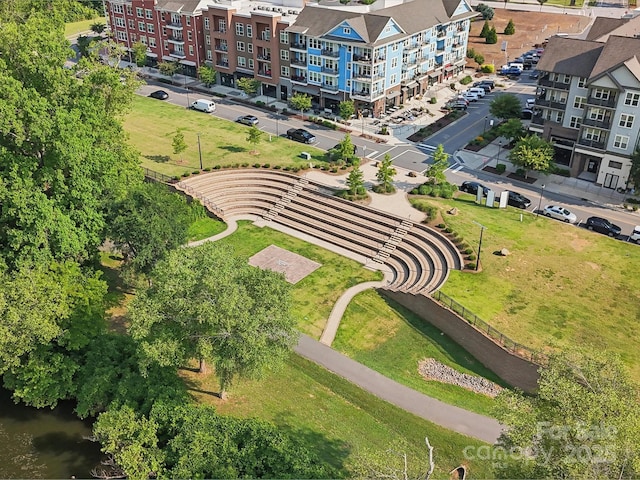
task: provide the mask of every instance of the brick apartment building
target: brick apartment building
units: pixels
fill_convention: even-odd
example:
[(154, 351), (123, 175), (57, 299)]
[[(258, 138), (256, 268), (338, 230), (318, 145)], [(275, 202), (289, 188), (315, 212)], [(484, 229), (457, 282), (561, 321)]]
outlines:
[(104, 0), (108, 24), (116, 40), (128, 48), (138, 41), (147, 45), (147, 63), (152, 66), (163, 61), (177, 61), (181, 72), (195, 77), (198, 65), (212, 65), (219, 72), (218, 80), (221, 84), (234, 87), (238, 78), (251, 77), (261, 81), (261, 94), (285, 101), (295, 92), (308, 93), (320, 108), (333, 108), (342, 100), (353, 99), (360, 108), (376, 115), (383, 113), (387, 106), (395, 105), (426, 91), (429, 86), (447, 80), (464, 69), (470, 20), (476, 14), (465, 0), (378, 0), (370, 6), (324, 6), (322, 2), (305, 5), (305, 0), (252, 1), (248, 0)]
[(571, 175), (611, 189), (627, 188), (632, 155), (639, 145), (640, 135), (640, 39), (640, 16), (619, 19), (597, 18), (583, 38), (551, 37), (537, 68), (540, 72), (535, 106), (536, 112), (529, 129), (554, 143), (557, 164), (568, 169)]

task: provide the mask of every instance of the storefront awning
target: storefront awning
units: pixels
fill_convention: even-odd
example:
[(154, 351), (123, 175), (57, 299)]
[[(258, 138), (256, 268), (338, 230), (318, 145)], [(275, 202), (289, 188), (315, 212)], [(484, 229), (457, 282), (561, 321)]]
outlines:
[(439, 78), (440, 74), (438, 73), (430, 73), (432, 74), (428, 74), (428, 77), (432, 79), (435, 79)]
[(195, 67), (196, 65), (196, 63), (192, 61), (185, 60), (181, 60), (177, 63), (179, 63), (186, 66), (191, 66)]
[(445, 67), (444, 71), (446, 72), (450, 72), (454, 70), (454, 67), (452, 66), (448, 66), (450, 67)]
[(397, 97), (401, 95), (401, 93), (398, 89), (398, 91), (391, 92), (386, 95), (387, 100), (388, 99), (392, 99)]
[(304, 93), (312, 95), (319, 95), (319, 87), (315, 87), (311, 86), (307, 87), (303, 86), (293, 85), (292, 88), (293, 91), (296, 92)]
[(175, 62), (177, 59), (175, 57), (169, 56), (163, 56), (162, 59), (164, 61)]
[(155, 53), (149, 52), (145, 54), (147, 55), (145, 56), (152, 58), (156, 58), (159, 56)]
[(413, 88), (417, 86), (418, 86), (418, 82), (416, 81), (411, 81), (413, 82), (409, 82), (406, 86), (408, 88)]

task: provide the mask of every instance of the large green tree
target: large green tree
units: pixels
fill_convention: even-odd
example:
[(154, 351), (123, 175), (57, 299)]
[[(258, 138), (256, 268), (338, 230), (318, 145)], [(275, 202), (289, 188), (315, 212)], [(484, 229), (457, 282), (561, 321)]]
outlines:
[(526, 130), (523, 125), (521, 120), (517, 118), (511, 118), (501, 124), (497, 129), (498, 134), (503, 137), (510, 141), (514, 140), (518, 140), (526, 135)]
[(525, 396), (510, 390), (504, 390), (498, 398), (497, 418), (507, 427), (498, 446), (509, 453), (501, 456), (496, 469), (497, 478), (550, 478), (603, 479), (639, 478), (640, 474), (640, 399), (637, 385), (633, 384), (619, 358), (601, 351), (592, 350), (588, 355), (583, 351), (572, 351), (551, 356), (545, 366), (541, 368), (538, 392), (535, 396)]
[(145, 361), (177, 367), (184, 366), (192, 358), (200, 359), (201, 372), (205, 370), (205, 359), (213, 362), (222, 398), (236, 377), (256, 376), (271, 368), (278, 367), (286, 357), (296, 339), (294, 320), (290, 312), (290, 286), (280, 274), (250, 266), (244, 259), (235, 256), (231, 249), (210, 242), (194, 248), (179, 249), (169, 253), (163, 261), (159, 262), (151, 275), (152, 286), (139, 292), (130, 307), (131, 335), (140, 342)]
[(490, 111), (493, 116), (502, 119), (512, 119), (510, 118), (520, 119), (522, 112), (522, 104), (520, 100), (516, 95), (509, 93), (501, 93), (492, 100), (490, 104)]
[(364, 180), (364, 175), (357, 162), (353, 167), (346, 180), (346, 184), (348, 188), (349, 195), (356, 197), (366, 195), (366, 190)]
[(534, 134), (523, 137), (518, 141), (513, 149), (509, 152), (508, 157), (511, 162), (516, 166), (525, 170), (525, 178), (530, 170), (545, 173), (553, 172), (554, 166), (554, 150), (552, 144)]
[(340, 116), (343, 120), (347, 121), (354, 115), (355, 111), (355, 105), (353, 100), (346, 100), (339, 103), (339, 112)]
[(446, 153), (442, 144), (439, 144), (433, 154), (433, 161), (428, 170), (428, 175), (430, 179), (430, 183), (436, 184), (440, 184), (446, 182), (445, 170), (449, 167), (449, 154)]
[(77, 70), (84, 74), (78, 79), (75, 71), (64, 68), (65, 61), (73, 54), (62, 34), (62, 24), (56, 22), (56, 18), (36, 13), (22, 23), (4, 22), (0, 31), (0, 83), (3, 94), (0, 104), (0, 203), (3, 207), (0, 211), (0, 254), (11, 268), (24, 263), (46, 263), (54, 259), (83, 261), (93, 256), (104, 239), (105, 215), (110, 202), (122, 196), (129, 186), (142, 180), (135, 153), (127, 146), (119, 118), (129, 106), (136, 84), (131, 73), (97, 63), (89, 59), (82, 59)]
[(132, 189), (127, 196), (115, 205), (111, 213), (108, 229), (109, 237), (124, 255), (126, 264), (132, 268), (134, 272), (148, 274), (159, 260), (163, 258), (168, 252), (186, 243), (188, 236), (188, 229), (193, 220), (204, 215), (204, 210), (197, 202), (189, 205), (184, 196), (170, 191), (166, 186), (153, 183), (143, 183)]
[(341, 162), (347, 164), (352, 164), (357, 158), (355, 155), (355, 151), (356, 149), (352, 141), (350, 133), (346, 133), (343, 139), (334, 148), (329, 151), (329, 157), (331, 161), (336, 161)]
[(640, 149), (636, 149), (631, 157), (631, 166), (629, 176), (629, 180), (633, 185), (636, 191), (640, 191)]
[(246, 140), (249, 144), (251, 144), (253, 148), (250, 153), (254, 154), (254, 155), (258, 153), (257, 149), (257, 145), (261, 142), (263, 133), (257, 126), (253, 125), (249, 129), (247, 133)]
[(217, 71), (212, 67), (207, 65), (203, 65), (198, 68), (198, 76), (200, 80), (206, 87), (210, 87), (216, 83), (217, 75)]
[(376, 173), (376, 177), (379, 183), (378, 186), (379, 193), (391, 193), (395, 192), (395, 188), (393, 184), (393, 179), (397, 172), (393, 165), (391, 157), (387, 152), (382, 161), (379, 162), (378, 168), (378, 172)]
[(241, 90), (247, 95), (250, 96), (256, 94), (260, 86), (260, 81), (252, 78), (247, 77), (243, 77), (237, 80), (237, 87)]
[(289, 102), (294, 109), (300, 110), (302, 118), (304, 118), (304, 112), (311, 109), (312, 103), (311, 97), (309, 95), (301, 93), (295, 93), (289, 100)]

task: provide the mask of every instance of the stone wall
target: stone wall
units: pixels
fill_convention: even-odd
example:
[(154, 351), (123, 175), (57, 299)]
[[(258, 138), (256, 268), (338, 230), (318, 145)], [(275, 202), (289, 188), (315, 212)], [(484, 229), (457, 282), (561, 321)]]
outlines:
[(420, 317), (442, 331), (508, 384), (530, 393), (536, 392), (538, 377), (538, 366), (509, 352), (482, 333), (456, 314), (442, 306), (429, 297), (400, 292), (394, 292), (380, 288), (379, 293), (389, 298), (414, 312)]

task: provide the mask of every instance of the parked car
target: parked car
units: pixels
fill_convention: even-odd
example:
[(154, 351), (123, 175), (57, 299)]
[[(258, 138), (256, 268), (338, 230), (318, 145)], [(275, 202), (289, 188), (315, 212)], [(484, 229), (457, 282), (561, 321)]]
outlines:
[(516, 76), (520, 76), (522, 72), (523, 71), (519, 68), (515, 67), (507, 67), (502, 69), (501, 68), (500, 75)]
[(508, 202), (507, 200), (508, 205), (523, 209), (527, 208), (531, 205), (531, 201), (526, 197), (516, 192), (508, 191)]
[(259, 122), (258, 118), (252, 115), (245, 115), (240, 117), (235, 121), (237, 122), (246, 125), (250, 126), (254, 126), (258, 124)]
[(539, 77), (539, 71), (537, 70), (532, 70), (529, 74), (529, 78), (534, 79), (538, 79)]
[(158, 90), (149, 94), (148, 96), (155, 99), (164, 100), (168, 99), (169, 95), (166, 91), (162, 90)]
[(216, 110), (216, 106), (215, 102), (210, 100), (204, 99), (199, 99), (191, 104), (191, 108), (200, 111), (208, 113), (212, 113)]
[(470, 181), (466, 181), (461, 184), (460, 189), (461, 191), (475, 195), (477, 195), (478, 189), (481, 189), (483, 193), (483, 196), (487, 196), (489, 188), (477, 182)]
[(473, 87), (467, 90), (468, 92), (476, 94), (479, 98), (483, 98), (486, 94), (486, 92), (484, 88), (477, 87)]
[(528, 109), (532, 109), (535, 105), (535, 98), (527, 98), (525, 102), (525, 107)]
[(470, 100), (466, 98), (461, 94), (462, 95), (459, 95), (452, 100), (452, 102), (463, 102), (468, 106), (470, 102)]
[(492, 88), (490, 85), (482, 82), (476, 82), (474, 83), (473, 84), (473, 88), (480, 88), (484, 90), (485, 92), (485, 94), (491, 92)]
[(640, 244), (640, 226), (635, 226), (633, 231), (629, 237), (629, 241), (632, 241), (638, 243), (636, 244)]
[(288, 130), (286, 135), (289, 139), (303, 143), (311, 144), (316, 141), (316, 137), (306, 130), (304, 129), (297, 129), (293, 128)]
[(534, 114), (533, 110), (529, 109), (523, 109), (521, 113), (521, 119), (524, 120), (531, 120)]
[(478, 101), (479, 98), (477, 94), (474, 93), (469, 91), (465, 91), (462, 95), (462, 97), (468, 100), (473, 102)]
[(495, 89), (495, 82), (492, 80), (483, 80), (479, 82), (482, 85), (488, 85), (491, 89), (491, 90)]
[(453, 102), (448, 102), (444, 107), (445, 110), (467, 110), (468, 106), (467, 102), (463, 101), (451, 101)]
[(577, 216), (568, 210), (561, 206), (549, 205), (544, 207), (543, 214), (548, 217), (563, 221), (567, 223), (577, 223)]
[(621, 232), (621, 228), (605, 219), (600, 217), (593, 216), (588, 218), (585, 224), (586, 228), (593, 231), (613, 237), (619, 236)]

